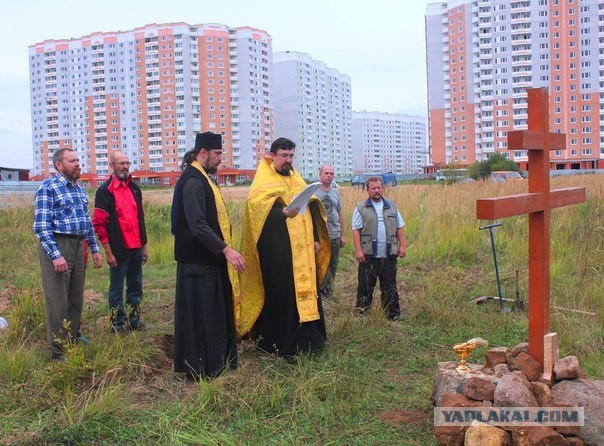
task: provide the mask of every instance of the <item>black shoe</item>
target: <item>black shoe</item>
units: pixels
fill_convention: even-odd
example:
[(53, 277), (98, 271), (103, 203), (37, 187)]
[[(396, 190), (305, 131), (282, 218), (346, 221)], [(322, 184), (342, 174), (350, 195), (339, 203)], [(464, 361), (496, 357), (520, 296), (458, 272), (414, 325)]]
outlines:
[(363, 317), (368, 315), (369, 313), (369, 308), (355, 307), (354, 310), (354, 315), (357, 316)]
[(124, 335), (128, 334), (128, 330), (129, 331), (126, 327), (122, 326), (111, 326), (110, 333), (116, 335)]
[(390, 316), (387, 318), (391, 321), (396, 322), (401, 320), (401, 316), (400, 315), (396, 315), (394, 316)]
[(138, 320), (129, 322), (129, 326), (132, 331), (144, 330), (146, 327), (145, 323), (141, 320), (140, 319)]

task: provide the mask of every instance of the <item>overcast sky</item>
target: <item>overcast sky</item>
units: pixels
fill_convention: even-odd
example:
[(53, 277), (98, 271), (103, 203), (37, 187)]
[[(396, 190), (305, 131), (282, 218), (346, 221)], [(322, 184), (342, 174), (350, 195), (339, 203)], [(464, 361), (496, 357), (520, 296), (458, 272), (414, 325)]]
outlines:
[(427, 115), (424, 31), (424, 17), (427, 0), (375, 0), (367, 2), (344, 0), (307, 0), (303, 2), (290, 2), (271, 0), (226, 0), (219, 2), (180, 0), (147, 0), (143, 2), (131, 2), (123, 0), (105, 0), (98, 2), (83, 2), (79, 0), (19, 0), (4, 2), (0, 16), (0, 52), (2, 59), (0, 66), (0, 166), (33, 168), (28, 60), (28, 46), (45, 40), (76, 38), (95, 32), (125, 31), (151, 23), (184, 22), (188, 24), (219, 23), (232, 27), (249, 26), (267, 31), (272, 37), (274, 51), (301, 51), (351, 77), (353, 110)]

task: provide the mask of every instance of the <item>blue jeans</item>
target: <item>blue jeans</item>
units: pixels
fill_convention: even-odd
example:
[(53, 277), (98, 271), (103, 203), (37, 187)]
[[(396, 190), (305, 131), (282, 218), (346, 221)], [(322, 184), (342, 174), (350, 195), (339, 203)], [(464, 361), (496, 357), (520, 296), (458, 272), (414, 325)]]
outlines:
[[(139, 307), (143, 297), (142, 290), (142, 278), (143, 248), (125, 250), (127, 251), (126, 258), (118, 262), (116, 268), (110, 268), (110, 284), (108, 294), (108, 301), (111, 314), (111, 322), (113, 327), (120, 329), (127, 323), (132, 327), (137, 327), (140, 323), (140, 312)], [(126, 301), (124, 306), (123, 295), (124, 281), (126, 285)]]

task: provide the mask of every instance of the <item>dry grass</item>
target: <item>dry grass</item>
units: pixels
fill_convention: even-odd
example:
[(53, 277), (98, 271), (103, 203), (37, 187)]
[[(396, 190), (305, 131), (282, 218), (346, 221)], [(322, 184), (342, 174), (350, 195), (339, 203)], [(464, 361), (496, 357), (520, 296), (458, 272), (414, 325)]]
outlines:
[[(455, 359), (451, 345), (477, 335), (489, 340), (492, 346), (513, 346), (527, 338), (528, 314), (521, 312), (499, 313), (497, 305), (467, 305), (470, 298), (497, 293), (488, 233), (479, 230), (474, 208), (477, 198), (526, 192), (526, 182), (453, 184), (403, 185), (387, 189), (384, 196), (395, 201), (405, 219), (409, 255), (399, 263), (398, 278), (405, 319), (396, 325), (388, 322), (377, 308), (366, 318), (353, 317), (357, 267), (350, 236), (350, 221), (354, 205), (368, 196), (361, 190), (342, 186), (347, 239), (336, 278), (335, 298), (324, 303), (329, 342), (324, 353), (311, 357), (299, 356), (292, 365), (258, 353), (249, 340), (241, 343), (239, 368), (207, 383), (195, 384), (180, 381), (171, 371), (171, 334), (173, 330), (175, 270), (170, 222), (171, 188), (144, 190), (151, 259), (145, 267), (145, 298), (143, 310), (148, 329), (122, 338), (107, 333), (105, 296), (108, 280), (106, 268), (86, 272), (88, 290), (83, 327), (92, 344), (82, 347), (85, 363), (73, 372), (86, 371), (82, 385), (59, 387), (54, 369), (49, 364), (44, 338), (43, 305), (40, 299), (40, 274), (31, 227), (32, 213), (26, 209), (0, 212), (0, 291), (0, 313), (8, 307), (11, 329), (0, 335), (0, 441), (22, 444), (350, 444), (434, 445), (430, 398), (433, 368), (438, 361)], [(554, 178), (552, 187), (586, 186), (588, 203), (552, 211), (551, 297), (553, 305), (596, 313), (592, 316), (553, 309), (551, 327), (560, 335), (561, 355), (576, 354), (589, 377), (601, 380), (604, 367), (604, 302), (601, 297), (604, 280), (604, 176), (588, 175)], [(522, 216), (502, 220), (496, 239), (504, 297), (514, 297), (514, 270), (521, 270), (521, 296), (526, 302), (527, 218)], [(240, 232), (242, 207), (248, 187), (222, 188), (236, 233)]]
[[(144, 190), (144, 196), (145, 202), (160, 205), (171, 205), (173, 196), (173, 187), (168, 188)], [(222, 187), (221, 190), (223, 197), (227, 202), (241, 202), (245, 200), (249, 191), (249, 186), (234, 186), (232, 187)]]

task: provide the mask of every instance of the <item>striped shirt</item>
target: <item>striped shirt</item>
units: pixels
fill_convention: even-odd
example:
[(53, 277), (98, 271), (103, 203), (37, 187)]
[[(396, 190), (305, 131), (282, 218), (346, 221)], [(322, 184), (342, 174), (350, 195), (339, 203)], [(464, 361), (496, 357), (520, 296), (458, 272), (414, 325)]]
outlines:
[(99, 252), (99, 247), (95, 237), (91, 220), (88, 211), (88, 196), (84, 189), (76, 182), (70, 182), (58, 173), (44, 181), (35, 193), (35, 210), (33, 230), (40, 241), (46, 253), (51, 260), (55, 260), (63, 256), (54, 239), (56, 233), (84, 236), (93, 254)]

